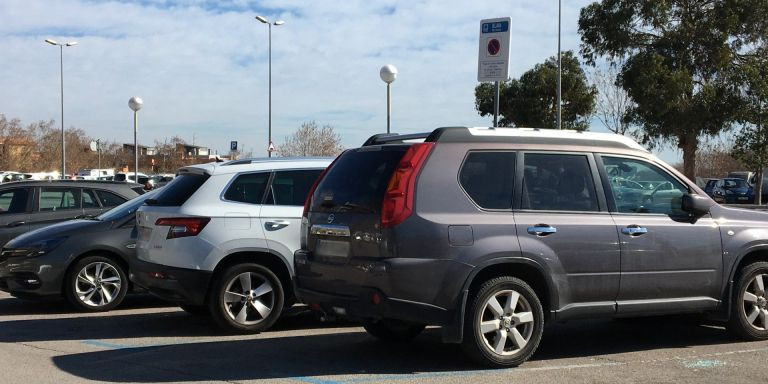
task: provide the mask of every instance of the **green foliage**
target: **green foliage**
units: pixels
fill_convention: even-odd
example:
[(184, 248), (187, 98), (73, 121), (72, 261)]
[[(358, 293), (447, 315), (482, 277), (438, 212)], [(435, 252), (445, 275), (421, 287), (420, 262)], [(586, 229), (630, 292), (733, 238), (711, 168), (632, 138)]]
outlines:
[[(551, 57), (542, 64), (538, 64), (532, 69), (524, 73), (520, 78), (501, 83), (499, 110), (500, 117), (499, 126), (547, 128), (556, 128), (557, 110), (557, 57)], [(588, 119), (594, 109), (596, 89), (587, 82), (586, 76), (573, 52), (568, 50), (562, 54), (562, 125), (564, 129), (584, 130), (588, 128)], [(475, 88), (476, 108), (481, 116), (493, 116), (493, 107), (495, 83), (482, 83)]]
[(733, 82), (733, 73), (745, 58), (753, 54), (756, 46), (762, 43), (766, 30), (765, 16), (768, 12), (768, 2), (761, 0), (734, 1), (730, 0), (604, 0), (581, 9), (579, 28), (582, 40), (581, 54), (593, 65), (600, 56), (611, 60), (626, 59), (617, 80), (636, 104), (624, 118), (641, 126), (645, 142), (672, 142), (683, 150), (684, 172), (689, 178), (694, 176), (696, 150), (701, 137), (716, 134), (730, 127), (739, 117), (741, 96), (738, 85)]

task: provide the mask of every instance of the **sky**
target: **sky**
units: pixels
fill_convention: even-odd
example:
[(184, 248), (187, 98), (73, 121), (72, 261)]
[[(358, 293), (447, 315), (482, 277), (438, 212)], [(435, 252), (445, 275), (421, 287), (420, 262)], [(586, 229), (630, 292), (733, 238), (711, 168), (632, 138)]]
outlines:
[[(240, 148), (257, 156), (266, 155), (269, 105), (269, 27), (255, 20), (257, 14), (286, 24), (272, 27), (272, 132), (276, 147), (305, 121), (335, 127), (345, 147), (360, 146), (370, 135), (386, 131), (386, 85), (379, 77), (379, 68), (390, 63), (398, 69), (398, 77), (392, 85), (392, 131), (400, 133), (425, 132), (441, 126), (490, 126), (493, 118), (480, 117), (474, 107), (474, 88), (477, 84), (478, 33), (480, 19), (511, 16), (510, 76), (516, 77), (557, 53), (557, 0), (474, 1), (458, 0), (425, 1), (415, 0), (227, 0), (134, 0), (112, 1), (84, 0), (1, 0), (0, 5), (0, 113), (27, 123), (53, 119), (60, 125), (60, 48), (44, 43), (49, 38), (61, 42), (77, 41), (79, 45), (63, 48), (64, 125), (80, 128), (93, 138), (128, 143), (133, 141), (133, 118), (127, 102), (134, 95), (145, 101), (139, 113), (139, 144), (146, 145), (178, 135), (186, 141), (227, 153), (231, 139), (239, 142)], [(569, 0), (562, 3), (562, 49), (578, 51), (580, 41), (577, 28), (579, 9), (593, 1)], [(664, 160), (676, 162), (680, 154), (669, 150), (658, 155)], [(595, 118), (590, 130), (606, 131)]]

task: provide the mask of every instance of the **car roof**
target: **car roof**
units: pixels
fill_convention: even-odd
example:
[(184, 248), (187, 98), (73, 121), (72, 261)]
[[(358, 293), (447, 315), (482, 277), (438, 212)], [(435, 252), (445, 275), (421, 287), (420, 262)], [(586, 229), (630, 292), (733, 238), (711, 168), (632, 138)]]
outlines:
[(236, 173), (250, 171), (258, 171), (288, 169), (311, 168), (326, 168), (334, 159), (330, 157), (287, 157), (283, 158), (253, 158), (229, 161), (230, 162), (216, 162), (186, 166), (179, 169), (179, 173), (206, 173), (210, 175)]
[(81, 187), (120, 187), (124, 186), (129, 188), (140, 187), (141, 184), (116, 181), (98, 180), (24, 180), (22, 181), (14, 181), (5, 183), (4, 182), (0, 188), (11, 187), (38, 186), (38, 185), (51, 186), (70, 186), (75, 185)]

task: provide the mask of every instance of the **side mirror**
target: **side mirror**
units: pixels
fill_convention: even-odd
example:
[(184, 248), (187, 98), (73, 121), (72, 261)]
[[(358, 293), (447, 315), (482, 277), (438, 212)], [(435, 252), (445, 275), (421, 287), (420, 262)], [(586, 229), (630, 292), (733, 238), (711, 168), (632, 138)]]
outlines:
[(686, 194), (682, 196), (682, 210), (691, 214), (700, 216), (709, 213), (710, 209), (713, 204), (709, 198), (696, 194)]

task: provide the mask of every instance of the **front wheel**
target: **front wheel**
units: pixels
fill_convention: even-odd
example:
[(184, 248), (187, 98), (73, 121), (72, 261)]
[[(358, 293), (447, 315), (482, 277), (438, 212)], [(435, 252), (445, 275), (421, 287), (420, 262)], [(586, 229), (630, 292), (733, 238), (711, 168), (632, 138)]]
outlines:
[(410, 341), (416, 337), (425, 329), (425, 325), (392, 319), (382, 319), (380, 320), (363, 322), (364, 329), (371, 335), (383, 341), (394, 342)]
[(466, 315), (462, 348), (469, 357), (482, 364), (493, 367), (514, 367), (528, 360), (536, 350), (541, 339), (543, 330), (543, 311), (540, 301), (533, 290), (528, 284), (517, 278), (505, 276), (486, 281), (474, 296)]
[(267, 268), (257, 264), (249, 263), (232, 266), (225, 270), (214, 282), (209, 302), (210, 313), (220, 327), (230, 332), (241, 333), (255, 333), (267, 330), (276, 322), (280, 315), (284, 304), (284, 290), (279, 279)]
[(78, 261), (70, 270), (65, 279), (64, 293), (69, 302), (80, 311), (89, 312), (97, 312), (108, 311), (119, 305), (123, 300), (127, 292), (128, 282), (125, 272), (121, 266), (112, 259), (100, 256), (88, 256)]
[(766, 292), (768, 285), (768, 262), (757, 262), (748, 265), (741, 270), (737, 279), (732, 305), (732, 310), (728, 326), (730, 331), (747, 340), (768, 340), (768, 296)]

